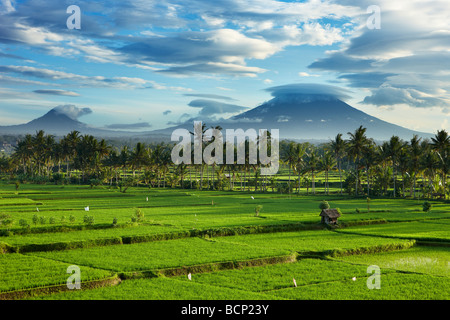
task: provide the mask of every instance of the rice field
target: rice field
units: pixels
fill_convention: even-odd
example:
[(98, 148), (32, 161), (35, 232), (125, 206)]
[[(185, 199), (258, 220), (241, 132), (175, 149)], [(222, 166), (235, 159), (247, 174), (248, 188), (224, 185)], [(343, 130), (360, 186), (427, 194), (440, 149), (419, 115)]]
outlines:
[[(114, 188), (81, 186), (23, 185), (17, 192), (13, 185), (1, 184), (0, 192), (0, 299), (105, 300), (449, 300), (450, 232), (450, 205), (442, 201), (432, 201), (432, 211), (421, 211), (423, 201), (408, 199), (373, 198), (368, 209), (366, 199), (341, 196), (239, 192), (130, 188), (125, 194)], [(339, 228), (328, 228), (320, 223), (318, 204), (326, 199), (332, 208), (339, 208), (342, 213)], [(81, 290), (65, 289), (69, 275), (66, 268), (79, 265), (81, 276)], [(371, 275), (366, 269), (374, 264), (380, 268), (381, 289), (369, 289), (367, 283)], [(255, 206), (262, 206), (259, 215), (255, 214)]]

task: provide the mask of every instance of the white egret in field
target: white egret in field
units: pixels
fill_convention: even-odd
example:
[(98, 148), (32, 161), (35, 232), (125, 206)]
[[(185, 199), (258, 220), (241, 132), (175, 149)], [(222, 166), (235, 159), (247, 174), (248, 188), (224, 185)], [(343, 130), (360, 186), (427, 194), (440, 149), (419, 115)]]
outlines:
[(293, 282), (295, 287), (297, 287), (297, 284), (295, 278), (293, 278)]
[(254, 197), (252, 196), (251, 197), (254, 201)]
[(37, 212), (39, 212), (39, 210), (40, 209), (36, 208)]
[(89, 211), (89, 206), (88, 206), (84, 208), (86, 210), (84, 211)]
[(148, 202), (148, 197), (146, 197), (146, 201)]
[(356, 277), (353, 277), (352, 280), (355, 281), (356, 281)]

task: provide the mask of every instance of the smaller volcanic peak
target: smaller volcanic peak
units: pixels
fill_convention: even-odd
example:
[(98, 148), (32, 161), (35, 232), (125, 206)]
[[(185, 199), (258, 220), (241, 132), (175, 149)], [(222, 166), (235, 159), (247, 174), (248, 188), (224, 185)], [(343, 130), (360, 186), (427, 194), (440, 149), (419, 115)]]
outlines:
[(24, 126), (38, 130), (53, 130), (55, 129), (67, 131), (68, 130), (74, 130), (79, 128), (86, 127), (86, 125), (70, 117), (66, 114), (54, 108), (47, 113), (43, 116), (33, 120), (21, 126)]

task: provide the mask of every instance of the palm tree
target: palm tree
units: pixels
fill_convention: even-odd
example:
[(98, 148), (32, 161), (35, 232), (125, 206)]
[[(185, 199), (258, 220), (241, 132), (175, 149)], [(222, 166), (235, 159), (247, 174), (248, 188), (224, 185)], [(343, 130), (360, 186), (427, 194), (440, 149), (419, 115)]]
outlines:
[(389, 139), (388, 149), (388, 153), (392, 162), (393, 176), (393, 196), (395, 199), (396, 193), (396, 170), (398, 159), (401, 153), (402, 148), (406, 145), (405, 144), (398, 136), (392, 136), (390, 140)]
[(77, 146), (77, 155), (74, 162), (76, 168), (80, 169), (82, 173), (82, 180), (85, 181), (85, 177), (87, 172), (93, 169), (98, 173), (101, 158), (100, 157), (99, 148), (99, 144), (97, 140), (94, 136), (90, 135), (83, 135), (81, 139)]
[(371, 168), (372, 168), (377, 165), (377, 160), (379, 159), (379, 155), (376, 151), (380, 149), (377, 149), (375, 144), (373, 141), (369, 140), (369, 142), (367, 146), (363, 151), (362, 157), (362, 161), (366, 169), (367, 185), (367, 196), (370, 196), (370, 183), (371, 179), (370, 174)]
[(365, 134), (366, 130), (362, 125), (353, 133), (349, 132), (350, 138), (347, 147), (347, 151), (349, 155), (353, 160), (355, 164), (356, 179), (355, 186), (355, 195), (358, 195), (359, 171), (359, 162), (369, 142), (369, 141)]
[(291, 186), (291, 169), (293, 168), (295, 160), (296, 160), (296, 145), (294, 142), (290, 142), (286, 151), (286, 152), (282, 158), (282, 161), (288, 164), (289, 172), (289, 192), (290, 194)]
[(423, 150), (421, 149), (420, 142), (421, 138), (420, 138), (416, 135), (414, 135), (412, 139), (410, 141), (408, 155), (409, 153), (409, 160), (408, 162), (411, 169), (413, 173), (413, 184), (414, 198), (416, 198), (416, 182), (417, 178), (416, 178), (420, 165), (420, 161), (422, 153)]
[(315, 193), (315, 175), (316, 171), (320, 169), (320, 163), (319, 158), (314, 149), (312, 149), (307, 153), (306, 162), (307, 171), (311, 172), (311, 179), (312, 191), (314, 195)]
[(135, 174), (136, 170), (140, 170), (142, 166), (148, 164), (150, 159), (148, 151), (143, 143), (140, 142), (139, 141), (134, 149), (131, 153), (129, 158), (129, 162), (132, 168), (133, 172), (133, 177), (135, 177)]
[[(428, 185), (427, 189), (430, 190), (433, 188), (433, 182), (435, 178), (436, 174), (436, 171), (439, 165), (439, 160), (437, 154), (431, 150), (431, 146), (427, 145), (426, 147), (425, 145), (424, 153), (421, 160), (421, 167), (426, 178), (427, 176), (428, 180)], [(429, 193), (431, 192), (426, 192)]]
[(325, 171), (325, 189), (327, 196), (329, 193), (328, 174), (336, 165), (336, 160), (333, 153), (331, 152), (325, 152), (325, 153), (321, 159), (320, 163), (321, 167), (322, 170)]
[[(31, 134), (27, 134), (23, 140), (20, 140), (15, 148), (14, 154), (12, 156), (13, 160), (22, 166), (24, 175), (25, 174), (32, 173), (32, 166), (31, 162), (33, 155), (33, 143)], [(29, 164), (29, 170), (27, 169)]]
[(44, 163), (45, 156), (46, 150), (46, 139), (45, 132), (42, 130), (36, 132), (35, 136), (32, 137), (32, 144), (33, 156), (32, 156), (35, 163), (37, 163), (38, 169), (38, 175), (40, 176), (42, 172), (42, 167)]
[(341, 165), (341, 161), (345, 154), (346, 144), (345, 140), (342, 139), (342, 134), (339, 133), (335, 138), (335, 139), (331, 141), (330, 146), (335, 156), (338, 167), (339, 174), (340, 180), (340, 194), (342, 194), (343, 185), (342, 184), (342, 176)]
[(75, 158), (77, 150), (77, 146), (80, 141), (80, 132), (74, 130), (70, 132), (70, 133), (63, 137), (61, 143), (63, 147), (63, 152), (65, 156), (66, 160), (66, 171), (70, 178), (71, 173), (69, 170), (69, 162)]
[(294, 165), (294, 172), (296, 172), (298, 176), (298, 193), (300, 193), (301, 181), (301, 176), (304, 171), (305, 162), (304, 159), (305, 154), (306, 156), (307, 145), (305, 144), (298, 143), (296, 146), (295, 150)]
[(128, 148), (128, 146), (124, 145), (126, 146), (123, 146), (118, 157), (118, 164), (119, 162), (121, 169), (122, 167), (122, 174), (125, 178), (126, 177), (126, 173), (127, 167), (129, 163), (129, 159), (130, 155)]
[(442, 175), (442, 182), (444, 193), (444, 199), (446, 196), (446, 176), (448, 175), (450, 166), (449, 155), (450, 157), (450, 137), (445, 130), (438, 130), (435, 136), (431, 138), (431, 145), (432, 149), (436, 152), (439, 157), (439, 165)]

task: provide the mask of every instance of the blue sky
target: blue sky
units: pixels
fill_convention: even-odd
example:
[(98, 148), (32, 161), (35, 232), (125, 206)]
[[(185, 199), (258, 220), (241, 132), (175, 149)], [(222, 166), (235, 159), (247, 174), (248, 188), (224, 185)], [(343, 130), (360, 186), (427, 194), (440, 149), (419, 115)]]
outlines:
[[(26, 1), (0, 0), (0, 125), (20, 124), (40, 116), (57, 106), (66, 110), (81, 121), (99, 127), (140, 130), (160, 129), (198, 115), (214, 120), (232, 115), (257, 106), (271, 98), (269, 88), (288, 84), (309, 83), (333, 85), (351, 91), (351, 97), (345, 101), (355, 107), (381, 119), (413, 129), (428, 132), (450, 128), (450, 31), (448, 25), (449, 1), (427, 0), (374, 1), (358, 0), (331, 1), (321, 0), (297, 1), (249, 0), (77, 1), (34, 0)], [(71, 16), (65, 11), (69, 5), (77, 5), (81, 10), (81, 30), (68, 30), (66, 20)], [(365, 25), (371, 14), (366, 11), (371, 4), (381, 8), (381, 28), (372, 30)]]

